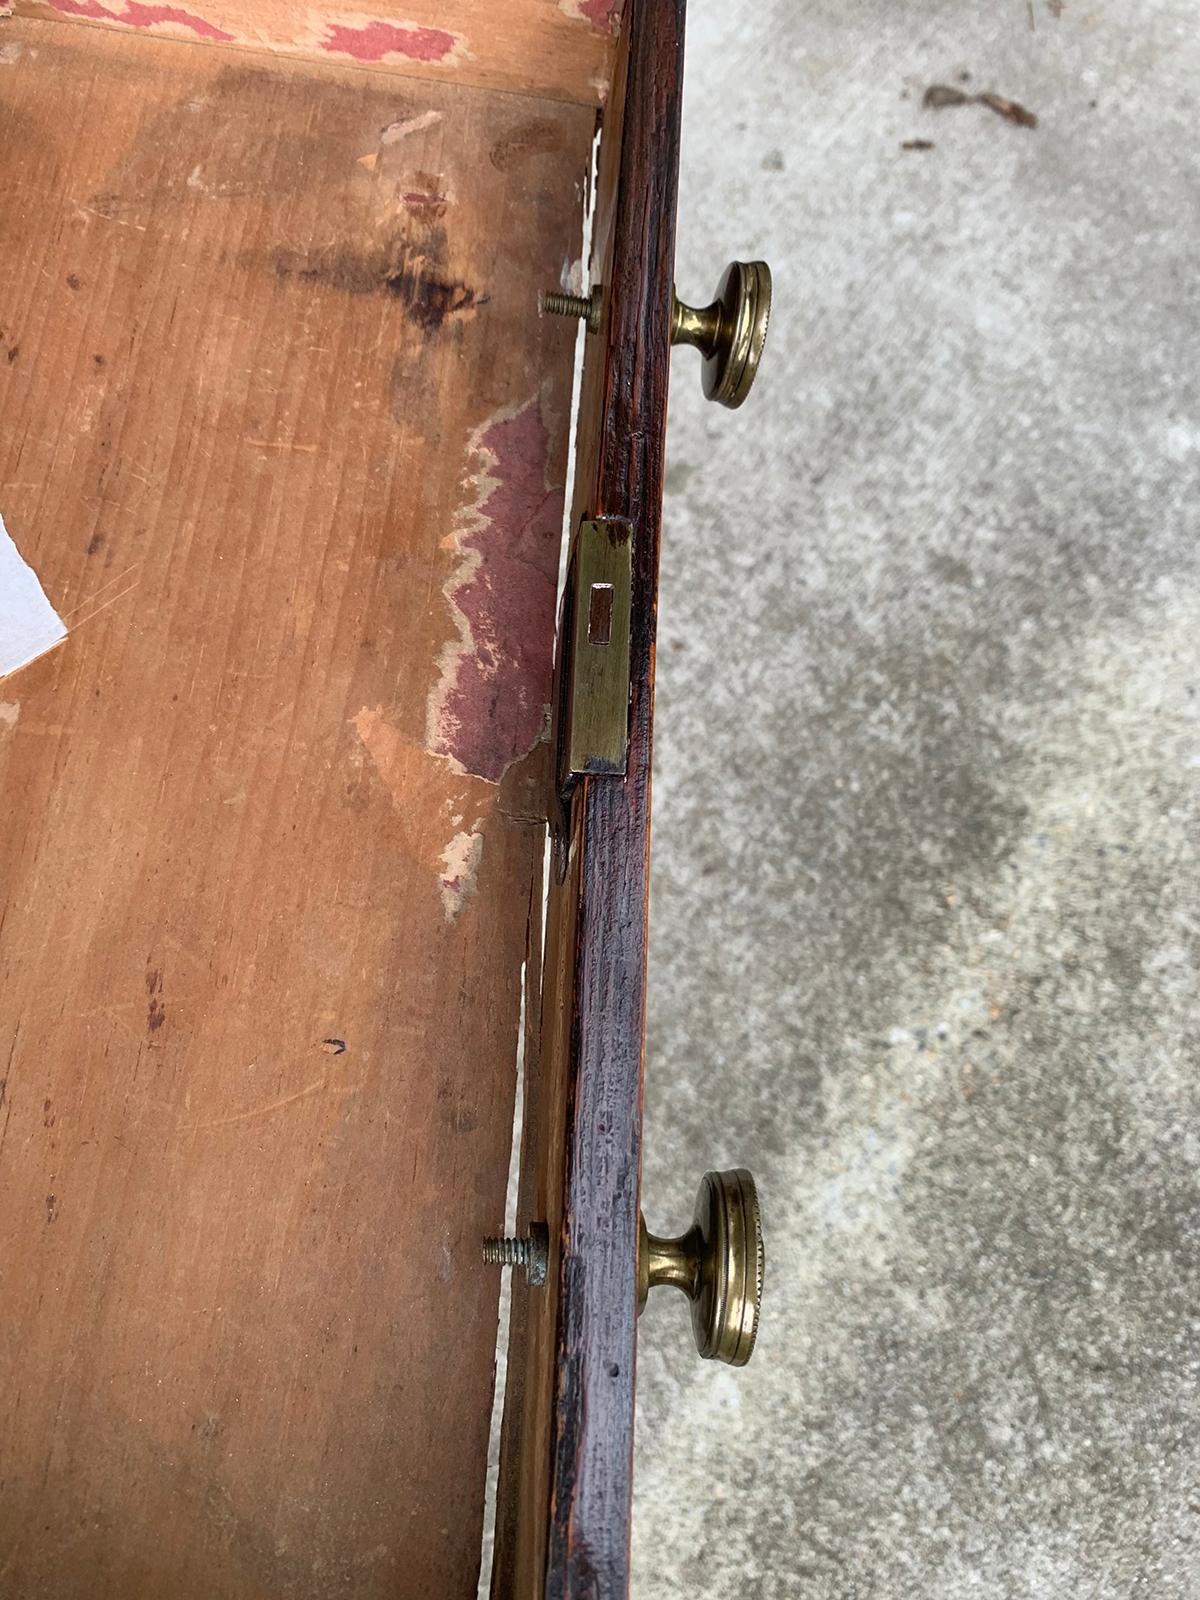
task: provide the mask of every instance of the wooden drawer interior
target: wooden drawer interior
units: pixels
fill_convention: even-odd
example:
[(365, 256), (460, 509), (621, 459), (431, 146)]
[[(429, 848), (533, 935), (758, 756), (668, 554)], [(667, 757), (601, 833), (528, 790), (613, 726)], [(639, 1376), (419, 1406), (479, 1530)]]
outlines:
[(550, 3), (511, 9), (561, 45), (570, 22), (578, 54), (460, 51), (461, 78), (417, 60), (353, 65), (238, 50), (248, 22), (214, 45), (173, 15), (123, 29), (51, 18), (41, 0), (0, 28), (0, 514), (70, 628), (63, 645), (1, 685), (0, 938), (0, 1591), (11, 1596), (473, 1596), (479, 1560), (498, 1283), (478, 1266), (480, 1240), (504, 1216), (526, 942), (537, 937), (542, 879), (545, 751), (574, 346), (572, 327), (538, 316), (537, 289), (563, 285), (576, 263), (609, 23)]

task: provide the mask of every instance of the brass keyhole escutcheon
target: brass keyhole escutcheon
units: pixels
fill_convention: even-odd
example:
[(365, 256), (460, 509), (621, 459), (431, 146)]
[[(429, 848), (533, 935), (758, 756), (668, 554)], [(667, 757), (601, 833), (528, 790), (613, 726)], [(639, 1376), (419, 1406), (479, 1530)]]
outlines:
[(673, 296), (671, 328), (671, 344), (691, 344), (703, 355), (702, 384), (706, 398), (734, 409), (743, 404), (753, 384), (766, 339), (771, 305), (772, 283), (770, 270), (766, 262), (734, 262), (726, 268), (713, 303), (700, 309), (692, 308)]
[(755, 1347), (762, 1293), (765, 1259), (757, 1191), (752, 1175), (745, 1168), (706, 1173), (699, 1187), (692, 1226), (678, 1238), (663, 1238), (650, 1234), (642, 1216), (638, 1252), (639, 1310), (644, 1309), (650, 1288), (669, 1284), (682, 1290), (690, 1299), (695, 1342), (702, 1358), (720, 1360), (737, 1367), (747, 1364)]

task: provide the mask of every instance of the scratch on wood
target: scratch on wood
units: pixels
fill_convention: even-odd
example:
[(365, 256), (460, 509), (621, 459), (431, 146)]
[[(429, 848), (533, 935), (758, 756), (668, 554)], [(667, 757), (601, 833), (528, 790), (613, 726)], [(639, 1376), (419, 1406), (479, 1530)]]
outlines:
[(209, 1121), (203, 1121), (181, 1125), (178, 1131), (202, 1131), (220, 1128), (271, 1115), (280, 1110), (325, 1088), (328, 1079), (323, 1078), (291, 1094), (279, 1098), (265, 1105), (229, 1116)]
[(101, 612), (111, 605), (122, 599), (140, 584), (140, 577), (127, 587), (105, 601), (72, 625), (72, 630), (77, 629), (93, 619)]
[(320, 447), (315, 443), (304, 443), (294, 440), (272, 440), (253, 438), (248, 438), (243, 441), (248, 445), (264, 449), (278, 449), (308, 453), (316, 453)]
[(11, 1096), (7, 1090), (21, 1025), (19, 1021), (15, 1025), (5, 1070), (5, 1077), (0, 1080), (0, 1106), (5, 1112), (3, 1126), (0, 1130), (0, 1155), (2, 1153), (12, 1111)]
[(95, 216), (119, 226), (124, 226), (143, 232), (147, 231), (147, 225), (133, 222), (127, 219), (109, 215), (94, 207), (77, 203), (75, 209), (83, 216)]
[(393, 122), (382, 130), (380, 136), (380, 146), (392, 145), (412, 135), (425, 130), (441, 122), (443, 116), (440, 112), (431, 109), (407, 119)]
[(141, 563), (135, 562), (118, 574), (111, 578), (63, 614), (63, 620), (67, 621), (85, 606), (90, 604), (106, 591), (138, 568)]

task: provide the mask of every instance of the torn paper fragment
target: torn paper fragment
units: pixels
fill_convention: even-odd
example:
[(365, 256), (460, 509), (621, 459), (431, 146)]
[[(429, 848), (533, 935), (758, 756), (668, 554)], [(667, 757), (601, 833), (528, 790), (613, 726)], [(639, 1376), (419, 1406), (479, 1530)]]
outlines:
[(66, 637), (67, 629), (47, 598), (37, 576), (19, 554), (0, 516), (0, 678), (16, 671), (47, 651)]

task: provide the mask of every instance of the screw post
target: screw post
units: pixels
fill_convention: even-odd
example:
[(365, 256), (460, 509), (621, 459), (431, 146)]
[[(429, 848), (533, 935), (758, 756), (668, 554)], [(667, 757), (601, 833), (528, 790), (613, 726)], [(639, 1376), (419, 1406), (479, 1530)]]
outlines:
[(513, 1267), (527, 1267), (530, 1259), (530, 1240), (504, 1237), (485, 1239), (483, 1243), (483, 1259), (486, 1264)]
[(548, 1257), (548, 1230), (544, 1224), (531, 1224), (528, 1236), (524, 1238), (504, 1237), (483, 1239), (482, 1258), (485, 1264), (509, 1268), (520, 1268), (525, 1271), (527, 1282), (532, 1287), (543, 1286), (546, 1280)]
[(598, 330), (602, 314), (601, 290), (597, 287), (592, 289), (591, 296), (574, 295), (558, 291), (543, 291), (540, 298), (541, 308), (544, 314), (583, 319), (589, 331), (594, 333)]

